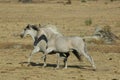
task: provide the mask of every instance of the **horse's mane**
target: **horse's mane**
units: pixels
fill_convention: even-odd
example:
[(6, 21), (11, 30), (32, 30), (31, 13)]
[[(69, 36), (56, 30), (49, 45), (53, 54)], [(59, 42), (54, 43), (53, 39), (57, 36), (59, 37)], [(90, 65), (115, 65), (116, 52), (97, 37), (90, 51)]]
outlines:
[(36, 25), (32, 25), (32, 28), (37, 31), (39, 31), (39, 29)]
[(28, 30), (31, 26), (31, 28), (37, 31), (39, 31), (39, 27), (35, 26), (37, 25), (31, 25), (29, 23), (26, 27)]
[(44, 25), (43, 28), (46, 28), (53, 32), (55, 34), (63, 35), (59, 32), (59, 31), (55, 25), (47, 24), (49, 25)]
[(38, 25), (29, 25), (28, 23), (27, 28), (29, 28), (30, 27), (35, 30), (38, 31), (41, 29), (39, 28), (47, 29), (54, 33), (55, 34), (62, 35), (59, 31), (55, 25), (51, 25), (51, 24), (36, 26)]

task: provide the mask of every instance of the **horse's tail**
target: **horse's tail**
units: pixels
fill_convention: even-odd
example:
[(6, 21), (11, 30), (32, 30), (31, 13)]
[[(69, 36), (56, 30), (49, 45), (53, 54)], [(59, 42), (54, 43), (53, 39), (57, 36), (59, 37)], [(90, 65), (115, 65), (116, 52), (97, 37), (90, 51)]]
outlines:
[(81, 55), (75, 50), (72, 51), (73, 53), (79, 61), (83, 61), (82, 60), (81, 56), (83, 55)]

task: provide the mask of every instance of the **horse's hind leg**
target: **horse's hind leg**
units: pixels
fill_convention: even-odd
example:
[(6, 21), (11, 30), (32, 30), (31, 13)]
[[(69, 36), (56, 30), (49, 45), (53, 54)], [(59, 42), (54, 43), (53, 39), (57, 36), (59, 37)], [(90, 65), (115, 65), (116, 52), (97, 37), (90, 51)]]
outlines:
[(57, 64), (56, 69), (58, 69), (60, 64), (59, 63), (60, 53), (56, 53), (57, 55)]
[(59, 59), (60, 61), (60, 58), (64, 58), (64, 68), (67, 69), (67, 60), (70, 54), (68, 53), (57, 53), (57, 67), (55, 68), (59, 68), (60, 63)]
[(78, 50), (73, 50), (72, 52), (76, 57), (79, 61), (82, 61), (81, 56), (83, 56), (76, 51)]
[(67, 60), (70, 54), (68, 53), (70, 52), (66, 53), (65, 52), (64, 64), (64, 68), (67, 69)]
[(96, 69), (96, 66), (95, 66), (93, 58), (88, 54), (86, 49), (82, 49), (81, 52), (88, 60), (91, 64), (94, 70)]

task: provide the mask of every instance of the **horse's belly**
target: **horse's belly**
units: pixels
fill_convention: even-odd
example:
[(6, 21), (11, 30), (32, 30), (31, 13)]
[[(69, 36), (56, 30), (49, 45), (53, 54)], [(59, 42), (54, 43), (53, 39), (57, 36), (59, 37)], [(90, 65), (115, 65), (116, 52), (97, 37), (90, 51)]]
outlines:
[(69, 49), (67, 48), (61, 47), (56, 49), (58, 50), (56, 51), (61, 52), (69, 52)]
[(62, 41), (58, 44), (56, 44), (56, 47), (57, 51), (62, 52), (68, 52), (69, 50), (70, 49), (68, 44), (66, 44), (68, 43), (63, 41), (62, 43)]

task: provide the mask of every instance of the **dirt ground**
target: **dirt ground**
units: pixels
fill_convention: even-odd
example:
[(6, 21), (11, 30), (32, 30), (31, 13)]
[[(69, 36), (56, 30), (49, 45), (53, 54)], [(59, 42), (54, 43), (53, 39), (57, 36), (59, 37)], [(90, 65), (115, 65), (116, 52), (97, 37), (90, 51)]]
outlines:
[[(42, 68), (43, 62), (41, 58), (41, 62), (38, 66), (36, 63), (38, 59), (42, 56), (42, 53), (36, 54), (33, 57), (32, 62), (33, 62), (32, 66), (28, 67), (26, 66), (29, 53), (32, 51), (33, 47), (32, 48), (33, 43), (31, 38), (29, 36), (23, 39), (22, 40), (19, 36), (20, 33), (27, 24), (48, 24), (48, 23), (56, 25), (57, 27), (60, 31), (62, 33), (66, 36), (85, 36), (92, 35), (93, 32), (96, 25), (110, 25), (113, 33), (115, 33), (119, 38), (120, 36), (120, 1), (110, 2), (107, 3), (100, 1), (97, 2), (89, 2), (85, 3), (75, 2), (74, 1), (72, 5), (64, 5), (60, 3), (53, 3), (55, 4), (49, 3), (32, 4), (12, 3), (0, 3), (0, 80), (120, 80), (120, 41), (117, 42), (111, 45), (99, 44), (87, 43), (88, 50), (90, 54), (93, 58), (95, 62), (97, 69), (96, 71), (91, 71), (92, 68), (89, 62), (84, 58), (83, 57), (83, 62), (79, 62), (76, 58), (71, 52), (71, 54), (68, 60), (68, 69), (63, 69), (63, 63), (61, 59), (61, 65), (60, 69), (55, 70), (56, 63), (56, 59), (57, 59), (56, 55), (48, 55), (47, 62), (48, 64), (46, 68)], [(92, 21), (92, 25), (88, 26), (84, 24), (87, 19), (91, 19)], [(20, 63), (24, 63), (23, 65)]]

